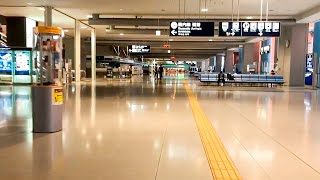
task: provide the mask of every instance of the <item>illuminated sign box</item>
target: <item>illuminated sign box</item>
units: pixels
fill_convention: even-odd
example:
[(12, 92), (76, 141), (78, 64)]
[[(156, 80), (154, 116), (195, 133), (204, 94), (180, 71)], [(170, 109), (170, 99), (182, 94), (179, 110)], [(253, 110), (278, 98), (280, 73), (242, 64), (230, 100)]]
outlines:
[(252, 22), (249, 21), (245, 22), (220, 22), (219, 25), (219, 36), (230, 37), (280, 37), (280, 30), (281, 26), (280, 22)]
[(151, 53), (151, 47), (147, 45), (129, 45), (128, 48), (129, 53), (143, 53), (141, 54), (146, 53)]
[(179, 36), (183, 37), (188, 36), (214, 36), (214, 22), (200, 22), (182, 21), (176, 21), (170, 23), (170, 36)]

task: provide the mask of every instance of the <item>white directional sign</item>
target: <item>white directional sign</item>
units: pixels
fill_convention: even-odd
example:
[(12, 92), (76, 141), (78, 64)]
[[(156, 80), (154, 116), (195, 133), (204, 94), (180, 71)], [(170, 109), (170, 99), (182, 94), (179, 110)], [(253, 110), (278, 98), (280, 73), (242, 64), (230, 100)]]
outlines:
[(129, 53), (150, 53), (151, 51), (151, 50), (150, 46), (144, 45), (129, 45), (128, 48)]

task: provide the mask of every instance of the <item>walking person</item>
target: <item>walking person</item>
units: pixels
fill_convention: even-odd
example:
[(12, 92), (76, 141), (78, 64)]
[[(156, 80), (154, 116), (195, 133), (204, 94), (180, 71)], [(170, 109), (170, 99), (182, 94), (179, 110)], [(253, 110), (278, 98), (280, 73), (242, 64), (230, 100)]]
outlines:
[(154, 70), (154, 75), (155, 79), (158, 79), (158, 65), (156, 63)]
[(160, 65), (159, 70), (159, 76), (160, 80), (162, 80), (164, 69), (162, 65)]

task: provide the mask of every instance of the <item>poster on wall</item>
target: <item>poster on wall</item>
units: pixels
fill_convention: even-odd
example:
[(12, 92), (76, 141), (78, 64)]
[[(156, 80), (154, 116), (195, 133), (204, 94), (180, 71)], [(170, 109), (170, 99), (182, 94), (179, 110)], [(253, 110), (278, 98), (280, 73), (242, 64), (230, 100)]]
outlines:
[(0, 50), (0, 74), (11, 75), (12, 75), (12, 51), (5, 51), (1, 52)]
[(29, 75), (30, 73), (30, 51), (15, 51), (15, 56), (16, 60), (15, 65), (15, 74), (18, 75)]
[(305, 80), (305, 85), (309, 85), (312, 86), (313, 84), (313, 70), (314, 72), (313, 63), (313, 54), (308, 54), (306, 60), (306, 65)]

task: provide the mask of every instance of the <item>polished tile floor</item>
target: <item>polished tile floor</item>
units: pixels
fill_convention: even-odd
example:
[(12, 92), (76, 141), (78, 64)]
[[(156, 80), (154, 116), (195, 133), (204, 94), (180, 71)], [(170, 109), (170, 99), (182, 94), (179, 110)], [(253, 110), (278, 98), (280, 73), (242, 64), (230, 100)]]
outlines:
[[(135, 180), (208, 180), (213, 178), (206, 158), (184, 86), (181, 78), (170, 77), (160, 82), (138, 78), (131, 80), (99, 80), (93, 83), (87, 82), (66, 86), (63, 131), (55, 134), (32, 134), (32, 129), (30, 87), (18, 86), (0, 86), (0, 179), (28, 179), (43, 180), (50, 179)], [(320, 92), (311, 90), (282, 88), (232, 87), (203, 86), (196, 81), (187, 80), (208, 118), (213, 124), (228, 152), (240, 172), (243, 179), (254, 180), (274, 179), (279, 180), (288, 179), (292, 180), (299, 179), (315, 180), (320, 179), (320, 120)]]

